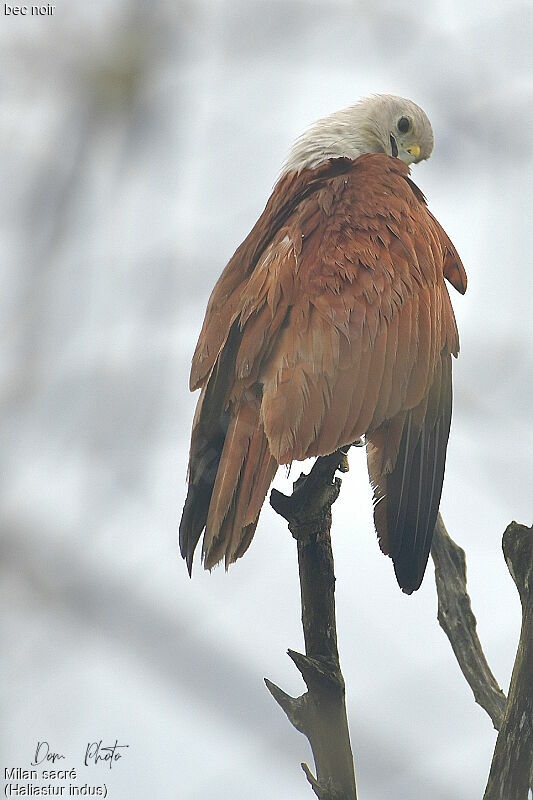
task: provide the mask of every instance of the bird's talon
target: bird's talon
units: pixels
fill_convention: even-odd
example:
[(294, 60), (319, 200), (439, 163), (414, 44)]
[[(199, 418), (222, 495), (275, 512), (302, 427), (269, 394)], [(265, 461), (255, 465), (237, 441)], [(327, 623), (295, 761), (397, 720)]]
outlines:
[(342, 454), (338, 468), (340, 472), (345, 473), (349, 472), (349, 464), (348, 457), (347, 453), (341, 451)]

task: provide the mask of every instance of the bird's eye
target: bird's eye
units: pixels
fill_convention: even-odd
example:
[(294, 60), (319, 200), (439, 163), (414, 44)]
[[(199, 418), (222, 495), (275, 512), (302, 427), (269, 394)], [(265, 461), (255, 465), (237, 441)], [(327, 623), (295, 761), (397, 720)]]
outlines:
[(399, 132), (404, 134), (410, 131), (411, 123), (408, 117), (402, 116), (397, 123), (397, 127)]

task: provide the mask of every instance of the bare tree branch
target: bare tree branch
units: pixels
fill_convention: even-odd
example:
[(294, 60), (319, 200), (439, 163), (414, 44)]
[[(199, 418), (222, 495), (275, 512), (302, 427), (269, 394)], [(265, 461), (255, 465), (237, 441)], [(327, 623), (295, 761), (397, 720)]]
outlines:
[(299, 698), (292, 698), (269, 680), (265, 679), (266, 686), (294, 726), (308, 738), (313, 752), (316, 770), (316, 779), (306, 764), (301, 765), (317, 797), (321, 800), (356, 800), (356, 786), (345, 704), (345, 687), (338, 656), (334, 596), (335, 582), (330, 533), (331, 523), (331, 506), (339, 494), (341, 481), (334, 476), (337, 469), (347, 470), (346, 452), (338, 451), (332, 455), (317, 459), (309, 475), (302, 475), (295, 483), (290, 498), (273, 489), (270, 499), (272, 507), (288, 521), (290, 530), (297, 541), (305, 651), (305, 655), (289, 650), (289, 655), (301, 673), (308, 691)]
[(476, 701), (487, 711), (499, 733), (495, 749), (484, 800), (528, 800), (528, 791), (533, 788), (533, 529), (512, 522), (503, 535), (503, 550), (507, 565), (519, 592), (522, 605), (522, 629), (507, 701), (488, 665), (476, 632), (476, 622), (466, 588), (466, 573), (465, 552), (449, 537), (440, 514), (435, 529), (432, 548), (438, 596), (438, 619), (450, 642), (462, 671), (472, 689)]
[(435, 528), (431, 552), (435, 567), (435, 575), (438, 599), (438, 620), (449, 640), (460, 667), (473, 692), (476, 701), (489, 715), (496, 730), (500, 730), (506, 703), (506, 699), (491, 670), (484, 655), (476, 630), (476, 619), (471, 608), (471, 603), (466, 586), (466, 568), (465, 551), (450, 538), (439, 512)]
[[(273, 489), (270, 500), (272, 507), (289, 521), (289, 528), (297, 540), (306, 656), (289, 650), (289, 655), (301, 673), (307, 686), (307, 693), (294, 699), (265, 678), (266, 685), (293, 725), (307, 736), (312, 747), (317, 776), (313, 776), (307, 764), (302, 767), (317, 797), (323, 800), (356, 800), (355, 777), (346, 715), (344, 682), (338, 657), (334, 600), (334, 576), (330, 534), (332, 505), (340, 491), (340, 478), (333, 478), (337, 468), (347, 469), (345, 452), (339, 451), (332, 455), (318, 459), (309, 475), (300, 475), (289, 498)], [(511, 522), (503, 537), (504, 555), (522, 602), (522, 630), (507, 701), (488, 665), (476, 631), (476, 623), (466, 585), (465, 552), (450, 538), (439, 513), (432, 546), (438, 599), (438, 619), (449, 640), (460, 667), (474, 694), (476, 700), (485, 710), (499, 732), (484, 800), (528, 800), (533, 774), (533, 530)]]
[(513, 522), (505, 530), (502, 543), (505, 560), (519, 593), (522, 607), (522, 623), (520, 639), (510, 685), (508, 700), (496, 744), (484, 800), (527, 800), (529, 788), (533, 789), (533, 563), (533, 529)]

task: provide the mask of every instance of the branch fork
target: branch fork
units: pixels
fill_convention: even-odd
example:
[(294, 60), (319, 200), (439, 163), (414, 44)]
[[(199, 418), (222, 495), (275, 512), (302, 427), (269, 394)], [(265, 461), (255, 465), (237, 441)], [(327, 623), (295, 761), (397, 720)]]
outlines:
[[(266, 678), (266, 686), (293, 726), (308, 738), (315, 762), (316, 778), (307, 764), (300, 764), (318, 800), (357, 800), (355, 777), (345, 705), (345, 687), (338, 656), (334, 597), (335, 581), (331, 543), (331, 508), (339, 494), (341, 482), (334, 472), (348, 470), (346, 450), (339, 450), (329, 456), (318, 458), (309, 474), (302, 474), (294, 484), (291, 497), (272, 489), (270, 500), (273, 509), (286, 519), (290, 530), (297, 542), (305, 654), (288, 649), (288, 654), (303, 677), (308, 691), (295, 699)], [(476, 623), (466, 585), (466, 563), (464, 551), (450, 538), (439, 513), (435, 529), (432, 547), (438, 598), (438, 621), (448, 637), (460, 667), (474, 694), (476, 701), (485, 709), (499, 733), (483, 800), (528, 800), (533, 786), (533, 597), (533, 529), (512, 522), (503, 535), (504, 558), (519, 592), (522, 608), (522, 628), (508, 698), (504, 695), (488, 665), (476, 632)]]
[(466, 584), (466, 564), (464, 551), (450, 538), (439, 513), (436, 525), (432, 547), (438, 598), (438, 620), (449, 639), (460, 667), (474, 694), (475, 699), (485, 710), (499, 732), (483, 800), (528, 800), (533, 789), (533, 642), (533, 529), (512, 521), (503, 534), (502, 546), (505, 560), (519, 593), (522, 607), (522, 627), (508, 697), (501, 690), (488, 665), (476, 632), (476, 620), (472, 610)]

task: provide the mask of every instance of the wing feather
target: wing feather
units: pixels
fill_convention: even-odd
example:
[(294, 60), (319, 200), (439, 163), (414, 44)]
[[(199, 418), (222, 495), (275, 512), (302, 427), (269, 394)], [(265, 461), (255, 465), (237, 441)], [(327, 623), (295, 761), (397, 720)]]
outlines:
[(381, 384), (378, 396), (375, 405), (373, 417), (368, 427), (370, 429), (375, 429), (380, 426), (384, 419), (388, 416), (387, 412), (391, 403), (391, 397), (393, 389), (394, 366), (397, 358), (398, 348), (399, 321), (400, 315), (395, 312), (392, 316), (387, 328), (387, 343)]
[[(227, 565), (244, 553), (252, 538), (264, 498), (278, 464), (329, 453), (366, 434), (370, 480), (374, 488), (376, 528), (382, 549), (391, 555), (399, 583), (405, 591), (413, 591), (422, 580), (441, 493), (451, 409), (451, 354), (458, 351), (457, 329), (444, 281), (445, 274), (460, 290), (466, 288), (466, 276), (451, 242), (427, 209), (422, 195), (410, 181), (406, 165), (380, 153), (352, 160), (335, 159), (316, 169), (283, 176), (253, 230), (236, 252), (213, 290), (191, 368), (191, 386), (203, 387), (193, 431), (189, 471), (190, 489), (179, 533), (190, 566), (195, 545), (204, 527), (203, 562), (209, 568), (224, 556)], [(205, 448), (216, 451), (215, 475), (202, 483)]]
[(368, 378), (364, 394), (364, 398), (355, 428), (361, 431), (361, 435), (369, 430), (373, 418), (376, 412), (376, 408), (379, 401), (383, 378), (389, 341), (387, 326), (382, 326), (380, 329), (370, 353), (371, 360), (369, 365)]
[[(400, 445), (398, 462), (405, 466), (405, 474), (394, 471), (387, 478), (388, 542), (394, 542), (393, 558), (396, 576), (400, 585), (405, 592), (410, 593), (419, 587), (426, 567), (441, 496), (447, 446), (451, 417), (451, 366), (449, 353), (443, 361), (443, 386), (439, 376), (435, 376), (434, 393), (438, 400), (436, 412), (426, 414), (420, 428), (414, 423), (404, 431)], [(414, 412), (409, 412), (408, 420), (414, 416)], [(403, 455), (407, 450), (409, 456), (404, 460)]]

